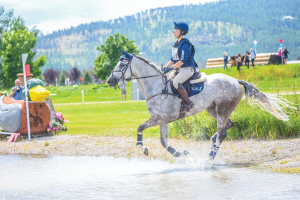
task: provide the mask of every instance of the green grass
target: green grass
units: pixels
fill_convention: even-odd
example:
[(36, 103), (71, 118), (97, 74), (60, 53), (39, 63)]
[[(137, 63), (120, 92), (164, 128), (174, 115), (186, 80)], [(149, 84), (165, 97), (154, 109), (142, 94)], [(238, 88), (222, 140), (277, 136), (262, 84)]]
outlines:
[[(230, 119), (236, 124), (227, 133), (226, 139), (243, 139), (247, 138), (270, 139), (274, 139), (292, 137), (300, 137), (300, 101), (299, 99), (300, 95), (292, 95), (288, 96), (284, 96), (291, 102), (294, 103), (298, 110), (287, 109), (288, 115), (290, 116), (290, 120), (286, 122), (279, 120), (269, 113), (256, 106), (252, 107), (246, 100), (242, 100), (231, 116)], [(197, 140), (204, 139), (208, 139), (217, 132), (217, 122), (205, 111), (194, 116), (173, 122), (170, 125), (170, 131), (174, 137), (184, 137)]]
[[(136, 137), (136, 131), (138, 126), (150, 118), (145, 102), (120, 102), (120, 89), (115, 90), (104, 84), (102, 85), (86, 85), (75, 87), (46, 87), (50, 92), (57, 95), (51, 97), (56, 110), (63, 113), (65, 118), (71, 122), (67, 125), (69, 134), (75, 135), (82, 134), (94, 136), (129, 136)], [(230, 118), (235, 122), (235, 126), (228, 131), (227, 135), (227, 139), (253, 138), (266, 138), (273, 139), (285, 137), (299, 137), (300, 129), (300, 118), (299, 95), (292, 95), (285, 97), (297, 105), (298, 111), (290, 110), (290, 122), (285, 122), (278, 120), (270, 114), (256, 107), (251, 107), (247, 101), (241, 101), (236, 109)], [(207, 75), (215, 73), (223, 73), (238, 79), (246, 80), (257, 85), (260, 90), (266, 92), (277, 92), (294, 91), (299, 91), (299, 81), (300, 64), (282, 65), (257, 66), (253, 69), (245, 69), (239, 73), (234, 67), (228, 70), (220, 69), (211, 69), (203, 70)], [(216, 132), (217, 126), (216, 121), (205, 111), (194, 116), (170, 123), (170, 137), (182, 137), (199, 140), (208, 138)], [(145, 130), (145, 137), (159, 138), (159, 126)], [(85, 102), (101, 102), (93, 104), (71, 104), (67, 105), (67, 103), (82, 103), (81, 91), (84, 90), (85, 96)], [(131, 85), (129, 81), (127, 88), (127, 100), (131, 101)]]
[[(54, 105), (55, 110), (63, 113), (65, 119), (71, 121), (65, 125), (69, 128), (67, 134), (75, 135), (82, 134), (94, 136), (131, 136), (136, 137), (137, 131), (138, 126), (147, 120), (151, 117), (148, 112), (145, 102), (110, 102), (108, 103), (84, 104), (73, 105), (75, 104), (67, 105)], [(159, 131), (158, 127), (146, 129), (145, 134), (149, 137), (154, 138), (152, 137), (159, 138)]]
[(205, 72), (208, 75), (216, 73), (222, 73), (230, 76), (234, 78), (247, 81), (252, 83), (256, 85), (261, 91), (266, 92), (277, 92), (294, 91), (292, 90), (300, 91), (300, 64), (290, 64), (286, 65), (277, 65), (255, 66), (253, 70), (250, 66), (249, 70), (245, 65), (240, 72), (234, 67), (225, 70), (222, 68), (201, 70), (201, 72)]
[[(84, 102), (90, 102), (111, 101), (120, 101), (121, 99), (121, 93), (119, 88), (115, 89), (114, 89), (110, 87), (106, 84), (103, 84), (99, 85), (83, 85), (75, 87), (71, 86), (67, 87), (66, 86), (52, 87), (47, 87), (45, 88), (51, 92), (51, 94), (57, 94), (53, 96), (51, 96), (51, 99), (54, 104), (67, 103), (81, 103), (82, 101), (82, 89), (84, 92)], [(132, 99), (131, 90), (131, 84), (129, 81), (127, 84), (127, 100), (131, 100)]]

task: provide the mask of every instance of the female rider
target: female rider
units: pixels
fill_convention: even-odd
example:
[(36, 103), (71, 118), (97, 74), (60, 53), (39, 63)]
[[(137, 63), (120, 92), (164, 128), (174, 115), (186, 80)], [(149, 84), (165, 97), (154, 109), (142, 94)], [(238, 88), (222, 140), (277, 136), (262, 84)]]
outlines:
[(194, 55), (195, 51), (193, 46), (188, 39), (182, 37), (187, 34), (189, 29), (187, 24), (183, 22), (177, 22), (179, 23), (174, 22), (175, 26), (174, 27), (174, 36), (178, 39), (172, 48), (172, 55), (171, 59), (167, 64), (164, 69), (164, 73), (167, 73), (172, 70), (176, 69), (180, 70), (179, 71), (178, 75), (174, 78), (173, 83), (174, 88), (176, 89), (182, 98), (185, 102), (186, 106), (182, 113), (188, 112), (194, 105), (190, 100), (186, 90), (182, 85), (185, 81), (189, 79), (196, 72), (194, 60)]

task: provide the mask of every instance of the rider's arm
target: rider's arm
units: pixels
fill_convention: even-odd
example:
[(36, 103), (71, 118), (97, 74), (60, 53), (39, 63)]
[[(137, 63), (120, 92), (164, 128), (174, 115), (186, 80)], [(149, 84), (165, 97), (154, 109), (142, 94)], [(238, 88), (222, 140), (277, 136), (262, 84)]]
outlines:
[(170, 60), (165, 67), (165, 68), (170, 67), (174, 64), (172, 60)]

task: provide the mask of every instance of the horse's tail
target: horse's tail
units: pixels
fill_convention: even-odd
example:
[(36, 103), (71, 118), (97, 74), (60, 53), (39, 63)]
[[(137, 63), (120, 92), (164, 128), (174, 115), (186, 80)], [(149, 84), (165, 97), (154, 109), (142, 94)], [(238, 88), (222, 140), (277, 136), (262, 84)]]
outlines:
[(242, 80), (238, 80), (239, 84), (243, 86), (244, 86), (245, 92), (245, 97), (247, 98), (252, 102), (256, 103), (260, 108), (264, 109), (270, 113), (278, 119), (285, 121), (289, 121), (289, 116), (284, 112), (283, 108), (291, 108), (296, 109), (290, 105), (293, 103), (290, 103), (287, 99), (273, 96), (265, 94), (259, 90), (252, 84)]

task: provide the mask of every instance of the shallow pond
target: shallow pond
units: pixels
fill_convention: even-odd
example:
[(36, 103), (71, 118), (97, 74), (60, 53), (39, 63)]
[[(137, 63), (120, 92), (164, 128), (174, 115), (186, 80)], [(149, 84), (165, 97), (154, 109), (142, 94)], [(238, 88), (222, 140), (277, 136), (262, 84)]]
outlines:
[(224, 165), (215, 165), (212, 167), (206, 167), (182, 163), (171, 163), (166, 162), (141, 159), (132, 159), (105, 157), (58, 157), (38, 158), (23, 156), (0, 156), (0, 200), (7, 199), (207, 199), (211, 200), (232, 199), (300, 199), (300, 175), (294, 174), (284, 174), (261, 171), (244, 168), (237, 168)]

